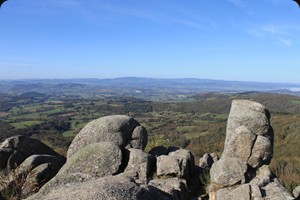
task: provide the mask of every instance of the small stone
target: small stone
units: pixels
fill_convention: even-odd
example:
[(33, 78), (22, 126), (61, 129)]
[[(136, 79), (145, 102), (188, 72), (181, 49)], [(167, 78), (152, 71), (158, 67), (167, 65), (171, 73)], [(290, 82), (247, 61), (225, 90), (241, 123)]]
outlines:
[(300, 186), (298, 186), (294, 188), (292, 192), (293, 196), (296, 198), (300, 198)]
[(210, 169), (212, 165), (214, 162), (214, 161), (211, 155), (207, 153), (205, 154), (204, 154), (202, 158), (199, 159), (199, 167), (203, 168)]

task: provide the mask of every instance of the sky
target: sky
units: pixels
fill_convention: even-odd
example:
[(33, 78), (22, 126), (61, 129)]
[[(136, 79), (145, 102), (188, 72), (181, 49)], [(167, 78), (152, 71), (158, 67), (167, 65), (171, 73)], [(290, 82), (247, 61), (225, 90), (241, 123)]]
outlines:
[(7, 0), (0, 9), (0, 79), (36, 79), (69, 78), (105, 78), (128, 77), (183, 78), (197, 78), (246, 81), (295, 83), (300, 83), (300, 8), (294, 1), (288, 0), (114, 0)]

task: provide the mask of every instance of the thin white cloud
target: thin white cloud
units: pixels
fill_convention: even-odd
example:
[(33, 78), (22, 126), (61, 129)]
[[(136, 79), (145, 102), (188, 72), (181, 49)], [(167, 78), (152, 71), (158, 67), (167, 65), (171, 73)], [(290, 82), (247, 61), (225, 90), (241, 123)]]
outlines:
[(249, 5), (249, 1), (241, 0), (228, 0), (228, 2), (229, 2), (235, 6), (243, 10), (246, 14), (250, 15), (254, 15), (255, 13), (255, 12), (252, 7), (250, 3)]
[(266, 2), (271, 3), (277, 5), (278, 4), (284, 3), (288, 2), (285, 0), (263, 0)]
[(105, 3), (99, 3), (97, 6), (97, 8), (110, 12), (116, 13), (118, 14), (130, 16), (147, 19), (150, 20), (159, 20), (159, 15), (155, 13), (151, 13), (146, 10), (138, 9), (126, 6), (119, 6), (111, 4)]
[(217, 26), (212, 22), (210, 21), (198, 20), (191, 20), (183, 18), (179, 18), (164, 16), (163, 20), (169, 22), (178, 24), (194, 28), (207, 29), (205, 30), (213, 29)]
[(245, 5), (243, 1), (241, 0), (228, 0), (228, 1), (236, 6), (240, 7), (244, 7)]
[(215, 28), (215, 24), (210, 20), (204, 20), (191, 14), (188, 14), (184, 12), (178, 13), (176, 13), (178, 11), (172, 11), (177, 14), (168, 14), (170, 15), (164, 14), (168, 12), (159, 11), (148, 9), (128, 6), (128, 5), (119, 6), (106, 3), (102, 3), (98, 5), (98, 8), (109, 12), (113, 12), (122, 15), (132, 16), (133, 17), (140, 18), (152, 21), (159, 23), (174, 23), (194, 28), (208, 29)]
[(96, 19), (96, 15), (89, 9), (88, 9), (82, 1), (72, 0), (62, 0), (64, 1), (59, 1), (59, 4), (63, 7), (71, 10), (75, 13), (76, 13), (86, 19), (90, 21), (94, 21)]
[(269, 33), (276, 35), (288, 35), (288, 33), (282, 29), (283, 28), (278, 26), (272, 25), (267, 25), (263, 27), (262, 26), (262, 30)]
[(252, 29), (248, 31), (249, 34), (255, 36), (255, 37), (266, 38), (266, 37), (271, 38), (277, 42), (284, 45), (289, 46), (293, 45), (295, 37), (292, 36), (295, 35), (299, 35), (300, 29), (298, 26), (286, 25), (281, 25), (267, 24), (269, 25), (264, 25), (257, 28), (257, 27)]
[(247, 30), (246, 32), (251, 35), (257, 37), (263, 37), (264, 35), (264, 34), (261, 30), (255, 29), (249, 29), (251, 30)]
[(287, 46), (291, 46), (292, 44), (292, 40), (289, 38), (278, 38), (279, 42)]

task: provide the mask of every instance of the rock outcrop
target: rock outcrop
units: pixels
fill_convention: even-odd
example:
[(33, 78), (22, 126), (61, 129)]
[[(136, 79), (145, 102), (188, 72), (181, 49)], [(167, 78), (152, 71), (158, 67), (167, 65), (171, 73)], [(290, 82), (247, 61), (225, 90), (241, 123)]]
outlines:
[(273, 130), (270, 124), (270, 112), (262, 105), (253, 101), (243, 100), (233, 100), (232, 105), (227, 124), (226, 137), (224, 148), (221, 159), (213, 164), (210, 173), (211, 177), (210, 200), (239, 199), (279, 199), (294, 199), (270, 170), (268, 166), (272, 158), (273, 152)]
[(254, 168), (258, 168), (264, 164), (269, 164), (272, 158), (273, 152), (273, 130), (270, 124), (270, 114), (268, 110), (262, 105), (258, 103), (250, 101), (244, 100), (233, 100), (232, 105), (227, 124), (226, 137), (225, 141), (224, 150), (222, 154), (222, 158), (227, 157), (235, 157), (239, 159), (243, 162)]
[(38, 191), (41, 186), (42, 186), (53, 177), (54, 177), (61, 167), (65, 162), (65, 158), (57, 153), (52, 149), (38, 140), (32, 139), (28, 137), (22, 136), (13, 136), (15, 137), (7, 138), (0, 146), (0, 187), (1, 193), (6, 193), (13, 188), (15, 191), (19, 190), (20, 192), (15, 192), (19, 194), (19, 198), (23, 198), (29, 195)]
[(189, 188), (193, 183), (192, 181), (195, 176), (194, 171), (194, 159), (192, 154), (187, 150), (172, 147), (168, 148), (164, 147), (152, 151), (153, 155), (143, 151), (147, 143), (147, 132), (138, 122), (130, 117), (117, 115), (100, 118), (89, 123), (82, 130), (75, 138), (69, 148), (66, 164), (62, 167), (55, 177), (45, 184), (38, 193), (28, 198), (28, 200), (49, 199), (59, 199), (72, 200), (76, 199), (103, 200), (112, 199), (116, 200), (131, 199), (154, 199), (175, 199), (177, 200), (188, 199), (191, 193)]
[[(245, 100), (233, 100), (227, 126), (224, 150), (220, 159), (216, 154), (206, 154), (201, 158), (200, 166), (195, 166), (194, 158), (190, 151), (174, 147), (155, 147), (148, 153), (144, 151), (147, 141), (147, 131), (132, 117), (117, 115), (100, 118), (87, 124), (75, 138), (68, 151), (67, 162), (52, 179), (41, 188), (39, 192), (31, 196), (26, 200), (37, 200), (41, 199), (50, 200), (56, 199), (67, 200), (83, 199), (96, 200), (121, 200), (125, 199), (132, 200), (154, 200), (158, 199), (169, 200), (207, 199), (214, 200), (264, 200), (268, 199), (281, 200), (294, 199), (290, 193), (284, 188), (280, 181), (270, 170), (268, 165), (272, 159), (273, 151), (273, 130), (270, 124), (270, 113), (262, 104)], [(43, 174), (46, 170), (46, 165), (38, 163), (47, 157), (39, 156), (29, 157), (27, 160), (20, 162), (17, 155), (15, 161), (7, 163), (23, 163), (18, 167), (22, 168), (27, 165), (38, 166), (34, 168)], [(200, 194), (200, 175), (210, 174), (211, 183), (209, 189), (209, 194)], [(0, 152), (0, 156), (9, 161), (11, 151), (7, 149)], [(55, 160), (54, 155), (48, 155), (48, 160)], [(7, 166), (0, 159), (0, 166)], [(300, 194), (295, 188), (295, 196)]]

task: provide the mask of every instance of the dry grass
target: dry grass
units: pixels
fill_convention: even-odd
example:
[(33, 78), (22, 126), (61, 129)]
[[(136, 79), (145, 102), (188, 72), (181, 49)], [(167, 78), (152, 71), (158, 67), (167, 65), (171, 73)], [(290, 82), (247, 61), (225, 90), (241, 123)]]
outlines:
[[(22, 172), (17, 170), (12, 170), (8, 175), (2, 174), (0, 176), (0, 192), (3, 199), (8, 200), (20, 200), (25, 198), (27, 196), (22, 193), (24, 184), (26, 183), (28, 174), (30, 170), (25, 171)], [(27, 193), (30, 194), (37, 192), (39, 188), (32, 183), (29, 183), (33, 185), (31, 189), (32, 190)]]

